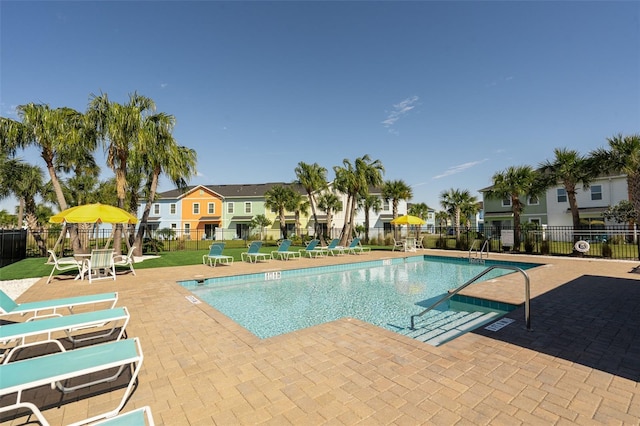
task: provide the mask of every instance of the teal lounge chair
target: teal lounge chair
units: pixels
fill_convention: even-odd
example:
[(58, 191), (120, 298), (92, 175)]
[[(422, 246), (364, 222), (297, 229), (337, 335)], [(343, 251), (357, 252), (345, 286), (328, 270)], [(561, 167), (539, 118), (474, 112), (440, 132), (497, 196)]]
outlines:
[(295, 259), (296, 257), (300, 259), (301, 255), (299, 251), (290, 251), (289, 249), (293, 241), (286, 239), (281, 242), (279, 247), (277, 251), (271, 251), (271, 259), (275, 259), (277, 257), (282, 260), (288, 260), (292, 258)]
[(149, 406), (145, 406), (129, 412), (123, 413), (111, 418), (92, 423), (91, 426), (145, 426), (143, 425), (151, 426), (155, 426), (150, 407)]
[(348, 247), (346, 248), (348, 253), (351, 254), (360, 254), (365, 253), (370, 251), (372, 249), (369, 247), (364, 247), (360, 245), (360, 238), (356, 237), (352, 241)]
[[(138, 338), (131, 338), (82, 348), (70, 351), (57, 353), (16, 361), (6, 364), (0, 365), (0, 397), (10, 396), (16, 400), (12, 405), (7, 399), (8, 405), (0, 408), (0, 412), (10, 411), (17, 408), (26, 408), (33, 412), (42, 425), (48, 424), (41, 411), (35, 404), (22, 401), (22, 395), (24, 391), (42, 386), (50, 386), (66, 394), (84, 388), (98, 384), (111, 382), (117, 379), (125, 371), (130, 380), (117, 407), (105, 413), (83, 420), (80, 424), (90, 423), (99, 420), (116, 416), (130, 397), (143, 362), (143, 355), (141, 346)], [(101, 377), (96, 379), (94, 373), (102, 373)], [(78, 383), (80, 377), (84, 376), (84, 383)], [(68, 387), (71, 378), (74, 386)], [(112, 375), (113, 369), (118, 369)]]
[(338, 238), (334, 238), (326, 247), (321, 248), (325, 250), (330, 254), (334, 256), (339, 255), (344, 255), (345, 253), (345, 248), (341, 246), (338, 246), (339, 240)]
[(317, 239), (312, 239), (307, 245), (305, 249), (301, 249), (300, 252), (306, 256), (309, 256), (309, 258), (318, 257), (322, 257), (327, 255), (327, 250), (317, 246), (321, 242)]
[(247, 252), (241, 253), (241, 259), (244, 261), (248, 261), (252, 263), (255, 263), (260, 260), (264, 260), (267, 261), (271, 259), (270, 255), (259, 251), (262, 245), (262, 241), (253, 241), (249, 246)]
[[(130, 318), (129, 313), (125, 307), (95, 311), (64, 316), (59, 316), (31, 321), (13, 323), (0, 326), (0, 343), (5, 344), (15, 341), (16, 345), (10, 350), (0, 355), (0, 359), (4, 357), (3, 363), (8, 362), (16, 351), (32, 346), (50, 343), (57, 344), (61, 352), (66, 350), (60, 340), (53, 338), (53, 333), (64, 332), (73, 344), (90, 340), (107, 337), (115, 333), (117, 324), (122, 324), (115, 340), (120, 340), (124, 334)], [(84, 337), (79, 336), (74, 332), (94, 328), (103, 328), (106, 324), (111, 324), (110, 331), (108, 328), (99, 333), (92, 333)], [(39, 336), (45, 336), (47, 340), (38, 340), (26, 344), (26, 339), (34, 338)]]
[(103, 303), (110, 303), (110, 308), (115, 307), (118, 299), (118, 292), (97, 294), (58, 299), (47, 300), (18, 304), (5, 293), (0, 290), (0, 317), (16, 314), (32, 314), (37, 317), (43, 311), (51, 311), (50, 314), (61, 316), (58, 309), (67, 308), (71, 314), (75, 306)]
[(216, 263), (223, 263), (227, 265), (233, 262), (234, 258), (231, 256), (223, 255), (222, 252), (224, 248), (225, 244), (224, 242), (220, 243), (215, 243), (211, 245), (209, 253), (203, 256), (203, 264), (209, 263), (209, 266), (215, 267)]

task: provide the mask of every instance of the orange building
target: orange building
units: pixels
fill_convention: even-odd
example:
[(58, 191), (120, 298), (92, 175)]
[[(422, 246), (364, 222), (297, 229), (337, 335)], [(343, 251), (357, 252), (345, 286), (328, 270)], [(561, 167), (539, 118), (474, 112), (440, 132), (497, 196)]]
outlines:
[(185, 237), (193, 239), (212, 239), (215, 234), (215, 228), (222, 226), (222, 217), (223, 207), (221, 195), (203, 185), (199, 185), (186, 192), (182, 197), (181, 204), (182, 220)]

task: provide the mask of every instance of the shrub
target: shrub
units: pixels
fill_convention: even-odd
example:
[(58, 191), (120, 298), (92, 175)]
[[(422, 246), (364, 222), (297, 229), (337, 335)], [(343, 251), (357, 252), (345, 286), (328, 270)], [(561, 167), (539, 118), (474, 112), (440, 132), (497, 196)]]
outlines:
[(543, 240), (541, 243), (540, 252), (544, 255), (548, 255), (550, 252), (549, 242), (547, 240)]
[(611, 258), (613, 253), (612, 249), (609, 243), (608, 242), (604, 242), (602, 245), (602, 256), (605, 258)]

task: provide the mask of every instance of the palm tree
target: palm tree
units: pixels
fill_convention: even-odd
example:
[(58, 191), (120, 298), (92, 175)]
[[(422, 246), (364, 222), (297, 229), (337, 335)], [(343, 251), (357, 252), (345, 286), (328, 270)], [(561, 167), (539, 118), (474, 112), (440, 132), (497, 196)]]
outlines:
[[(155, 202), (159, 179), (162, 174), (167, 175), (177, 188), (185, 188), (190, 178), (195, 175), (195, 169), (197, 161), (195, 150), (178, 145), (172, 135), (173, 128), (175, 124), (175, 118), (169, 114), (159, 113), (147, 118), (143, 124), (139, 138), (132, 151), (132, 162), (139, 180), (144, 180), (142, 187), (146, 202), (135, 239), (136, 255), (141, 255), (143, 238), (147, 230), (147, 224), (153, 202)], [(137, 198), (130, 203), (131, 208), (138, 205), (137, 194), (141, 191), (130, 191), (131, 194), (135, 193)]]
[(342, 211), (342, 203), (339, 197), (335, 194), (331, 192), (326, 192), (319, 196), (317, 202), (318, 208), (326, 212), (327, 218), (327, 229), (328, 235), (332, 238), (333, 236), (331, 232), (332, 229), (333, 213)]
[(382, 203), (381, 199), (376, 195), (368, 194), (359, 199), (359, 207), (363, 210), (365, 215), (364, 229), (365, 239), (364, 237), (365, 243), (369, 243), (370, 214), (370, 210), (377, 214), (381, 211), (382, 207)]
[(253, 217), (248, 226), (252, 229), (259, 229), (260, 235), (260, 239), (263, 240), (264, 238), (264, 228), (269, 226), (273, 223), (263, 214), (260, 214)]
[[(427, 204), (422, 202), (420, 203), (412, 204), (408, 210), (408, 214), (418, 217), (426, 221), (428, 217), (429, 211), (430, 210)], [(417, 225), (417, 233), (416, 237), (419, 241), (422, 226)]]
[(295, 169), (295, 173), (297, 178), (296, 182), (304, 188), (309, 198), (309, 202), (314, 220), (314, 228), (315, 238), (320, 238), (322, 246), (324, 243), (324, 238), (320, 230), (320, 224), (318, 223), (316, 207), (317, 203), (314, 195), (327, 187), (327, 178), (326, 180), (327, 169), (317, 164), (318, 163), (308, 164), (300, 161)]
[(514, 223), (514, 250), (519, 252), (520, 242), (520, 233), (521, 229), (520, 216), (524, 208), (524, 204), (521, 200), (521, 196), (525, 196), (526, 198), (540, 196), (544, 191), (544, 187), (540, 173), (534, 170), (529, 166), (511, 166), (505, 170), (497, 173), (492, 177), (493, 185), (485, 194), (487, 198), (502, 199), (510, 199)]
[[(84, 115), (70, 108), (51, 109), (48, 105), (31, 103), (17, 106), (17, 112), (22, 121), (18, 122), (10, 119), (3, 119), (0, 129), (0, 138), (10, 149), (21, 148), (31, 145), (36, 146), (40, 151), (40, 155), (45, 163), (58, 206), (61, 210), (65, 210), (68, 206), (57, 171), (59, 166), (58, 159), (68, 164), (75, 156), (78, 151), (94, 152), (96, 140), (91, 127), (86, 125), (86, 121)], [(74, 252), (81, 249), (75, 225), (69, 227)]]
[(627, 175), (627, 179), (628, 197), (633, 205), (636, 215), (636, 217), (640, 217), (640, 134), (625, 136), (619, 134), (615, 136), (607, 139), (609, 146), (608, 150), (601, 148), (594, 151), (590, 154), (590, 163), (597, 167), (602, 172), (621, 172)]
[(346, 246), (354, 230), (354, 223), (357, 204), (360, 198), (366, 195), (370, 186), (377, 187), (381, 186), (383, 181), (382, 176), (384, 172), (384, 168), (382, 164), (379, 160), (371, 161), (369, 155), (365, 155), (356, 159), (354, 165), (347, 159), (343, 159), (343, 167), (334, 166), (335, 178), (335, 186), (337, 190), (347, 194), (347, 204), (345, 208), (346, 214), (340, 242), (340, 245)]
[[(382, 188), (382, 195), (384, 199), (388, 201), (391, 200), (392, 206), (392, 213), (393, 219), (398, 218), (398, 206), (400, 200), (410, 200), (413, 196), (412, 188), (402, 180), (394, 180), (385, 182)], [(398, 227), (394, 225), (394, 238), (398, 239)]]
[(456, 235), (456, 240), (459, 240), (460, 236), (460, 228), (462, 213), (464, 211), (468, 211), (470, 205), (476, 205), (477, 201), (476, 197), (471, 195), (471, 194), (468, 190), (452, 189), (444, 191), (440, 194), (441, 202), (442, 207), (448, 212), (452, 220)]
[(300, 218), (300, 214), (308, 214), (309, 208), (311, 203), (308, 199), (298, 192), (292, 191), (292, 195), (286, 207), (286, 210), (294, 212), (295, 224), (295, 232), (298, 236), (302, 237)]
[[(88, 113), (90, 120), (96, 130), (98, 137), (106, 148), (107, 152), (107, 164), (115, 174), (116, 180), (116, 188), (119, 208), (128, 209), (125, 202), (128, 188), (127, 181), (128, 164), (131, 151), (139, 142), (145, 120), (151, 112), (155, 110), (155, 103), (149, 98), (134, 93), (129, 95), (129, 102), (123, 105), (109, 100), (107, 94), (102, 94), (98, 96), (91, 94)], [(118, 254), (121, 249), (122, 225), (117, 224), (114, 240), (114, 248)], [(130, 210), (136, 209), (138, 205), (130, 206)]]
[[(580, 226), (580, 217), (576, 195), (576, 187), (580, 182), (586, 190), (598, 171), (589, 166), (589, 162), (586, 157), (580, 155), (577, 151), (564, 148), (556, 148), (554, 151), (555, 158), (551, 161), (548, 160), (540, 165), (541, 170), (544, 174), (544, 178), (548, 179), (547, 186), (562, 184), (566, 192), (572, 216), (573, 227), (577, 230)], [(574, 233), (574, 242), (579, 239), (578, 235)]]
[(278, 212), (281, 233), (283, 238), (287, 239), (287, 230), (285, 212), (290, 204), (292, 199), (295, 198), (296, 194), (292, 188), (279, 185), (274, 185), (272, 188), (265, 192), (265, 207)]

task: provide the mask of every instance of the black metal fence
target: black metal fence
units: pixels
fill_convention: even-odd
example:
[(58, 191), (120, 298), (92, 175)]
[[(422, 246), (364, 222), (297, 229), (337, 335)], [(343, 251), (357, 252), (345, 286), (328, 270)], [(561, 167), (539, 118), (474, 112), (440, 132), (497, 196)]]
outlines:
[[(575, 229), (571, 227), (556, 226), (536, 227), (525, 226), (521, 229), (518, 245), (515, 240), (515, 230), (508, 227), (485, 226), (478, 228), (436, 228), (434, 232), (420, 232), (424, 247), (467, 251), (471, 249), (480, 250), (484, 246), (491, 252), (508, 252), (549, 255), (577, 255), (591, 257), (634, 260), (639, 259), (640, 238), (637, 227), (619, 226), (610, 226), (600, 229)], [(179, 229), (168, 233), (152, 232), (143, 240), (143, 252), (155, 252), (185, 250), (206, 250), (215, 238), (240, 246), (251, 240), (260, 239), (269, 244), (275, 244), (281, 237), (279, 230), (270, 229), (258, 232), (245, 233), (241, 238), (234, 232), (217, 233), (210, 236), (199, 230)], [(9, 252), (7, 258), (19, 259), (25, 252), (27, 256), (46, 256), (46, 249), (52, 249), (58, 240), (65, 255), (72, 252), (69, 234), (61, 237), (59, 229), (41, 230), (39, 235), (46, 244), (38, 246), (33, 235), (29, 232), (26, 238), (26, 244), (21, 245), (14, 243), (6, 248)], [(111, 229), (97, 230), (85, 230), (79, 229), (79, 237), (82, 241), (82, 246), (89, 249), (111, 245), (113, 238)], [(393, 246), (394, 230), (373, 228), (368, 231), (368, 244), (376, 246)], [(310, 239), (309, 230), (305, 230), (299, 235), (292, 233), (288, 235), (297, 245)], [(407, 236), (407, 227), (402, 227), (398, 232), (397, 237)], [(408, 230), (412, 236), (416, 236), (416, 229), (412, 228)], [(361, 232), (357, 235), (365, 240), (365, 233)], [(582, 242), (579, 247), (580, 251), (576, 249), (576, 241)], [(6, 244), (3, 237), (3, 251)], [(333, 238), (340, 234), (332, 233)]]
[(27, 252), (27, 231), (22, 229), (14, 230), (8, 230), (0, 229), (0, 268), (26, 258)]

